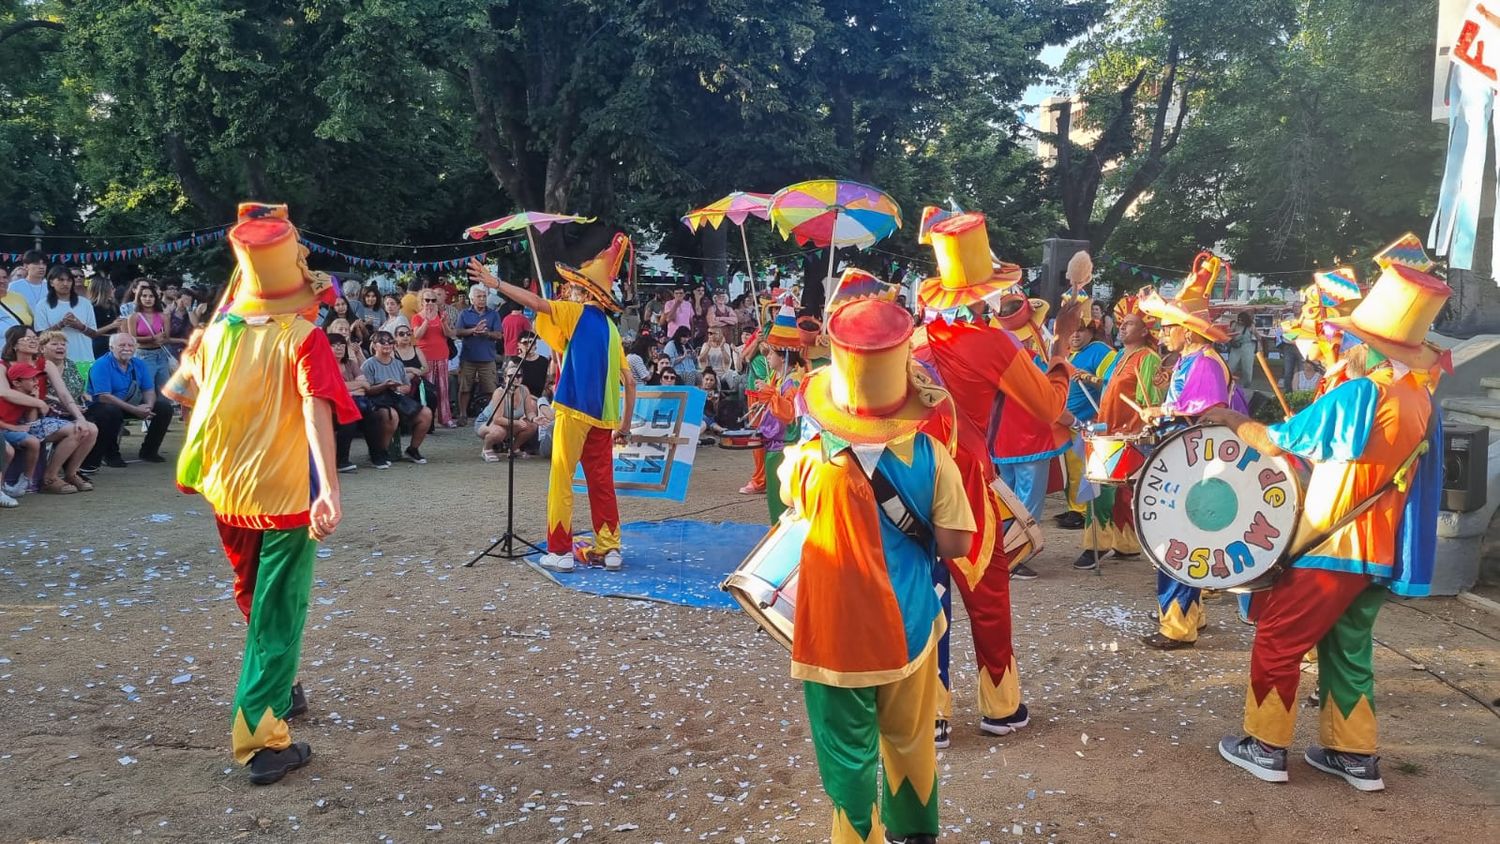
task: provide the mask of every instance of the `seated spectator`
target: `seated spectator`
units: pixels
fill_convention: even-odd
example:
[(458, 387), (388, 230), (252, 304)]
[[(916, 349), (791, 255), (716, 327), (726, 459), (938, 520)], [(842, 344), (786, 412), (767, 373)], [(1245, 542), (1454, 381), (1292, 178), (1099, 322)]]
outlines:
[(670, 359), (682, 383), (696, 386), (698, 373), (697, 355), (691, 344), (691, 328), (684, 326), (676, 328), (663, 353)]
[(1294, 376), (1292, 384), (1293, 391), (1316, 391), (1323, 378), (1323, 374), (1315, 361), (1304, 359), (1300, 368)]
[(395, 293), (389, 293), (382, 298), (383, 314), (379, 319), (379, 330), (393, 335), (396, 328), (403, 326), (410, 327), (411, 323), (408, 316), (402, 312), (402, 301), (401, 296)]
[(651, 366), (650, 362), (656, 360), (659, 351), (657, 342), (650, 332), (641, 332), (632, 343), (625, 359), (635, 380), (639, 383), (645, 383), (651, 376)]
[(70, 420), (88, 435), (89, 449), (97, 436), (98, 428), (85, 418), (82, 408), (89, 400), (85, 374), (81, 374), (77, 368), (72, 366), (68, 358), (69, 339), (61, 332), (49, 331), (40, 335), (38, 339), (42, 359), (56, 368), (61, 380), (53, 379), (51, 367), (47, 370), (50, 387), (47, 401), (52, 406), (54, 415), (58, 415)]
[[(13, 328), (7, 332), (6, 342), (0, 356), (7, 363), (22, 363), (34, 366), (42, 373), (33, 396), (48, 406), (32, 424), (30, 434), (45, 443), (53, 445), (40, 484), (43, 492), (67, 492), (62, 487), (71, 485), (77, 491), (92, 491), (93, 485), (79, 474), (82, 461), (94, 445), (97, 435), (97, 427), (83, 419), (67, 385), (67, 375), (77, 376), (77, 369), (65, 359), (68, 341), (61, 331), (50, 331), (47, 335), (56, 358), (56, 346), (61, 345), (63, 350), (61, 365), (42, 356), (40, 340), (34, 332), (23, 328)], [(51, 483), (51, 479), (61, 481), (61, 485)]]
[[(41, 440), (30, 434), (31, 423), (39, 417), (42, 411), (34, 405), (41, 402), (35, 395), (37, 380), (41, 374), (34, 365), (16, 364), (7, 368), (5, 391), (0, 392), (0, 437), (5, 442), (7, 458), (13, 455), (19, 462), (19, 477), (14, 484), (0, 484), (0, 491), (11, 503), (2, 505), (8, 507), (16, 506), (14, 500), (24, 495), (29, 489), (29, 479), (33, 475), (41, 453)], [(11, 468), (14, 461), (7, 460), (7, 469)]]
[(496, 448), (507, 446), (511, 454), (518, 458), (527, 458), (521, 448), (536, 435), (541, 421), (537, 402), (519, 378), (518, 363), (513, 360), (507, 363), (502, 386), (495, 390), (489, 403), (475, 420), (475, 429), (483, 444), (481, 455), (486, 462), (497, 462), (500, 458)]
[(718, 436), (726, 430), (718, 422), (724, 403), (716, 371), (710, 367), (702, 372), (700, 387), (706, 394), (703, 416), (705, 431)]
[(431, 427), (433, 415), (431, 410), (420, 403), (413, 395), (413, 389), (406, 369), (394, 355), (395, 339), (391, 333), (382, 330), (376, 332), (372, 339), (373, 356), (363, 362), (361, 372), (367, 382), (366, 395), (371, 404), (377, 411), (376, 417), (379, 428), (380, 459), (374, 462), (377, 469), (390, 469), (389, 447), (397, 428), (403, 424), (409, 426), (411, 433), (410, 445), (405, 449), (405, 457), (418, 465), (426, 462), (419, 449)]
[(121, 469), (126, 465), (119, 452), (119, 435), (127, 418), (150, 420), (139, 454), (141, 460), (158, 463), (166, 461), (159, 448), (169, 428), (172, 415), (172, 403), (157, 394), (152, 374), (145, 364), (135, 358), (136, 339), (128, 333), (121, 332), (110, 337), (110, 354), (97, 360), (90, 370), (88, 388), (91, 400), (85, 410), (85, 417), (98, 427), (98, 439), (83, 463), (80, 471), (93, 472), (102, 464)]
[(534, 333), (526, 333), (522, 338), (520, 345), (520, 380), (535, 399), (551, 398), (555, 378), (552, 369), (552, 359), (539, 353), (537, 338)]
[(330, 316), (324, 321), (322, 326), (327, 334), (341, 333), (356, 348), (364, 344), (369, 332), (368, 324), (357, 316), (348, 300), (342, 297), (334, 299)]
[(353, 347), (346, 337), (336, 334), (329, 334), (328, 339), (343, 380), (361, 414), (361, 419), (353, 423), (335, 424), (337, 470), (341, 473), (356, 472), (358, 467), (350, 458), (349, 451), (355, 436), (364, 435), (373, 466), (384, 453), (382, 442), (374, 435), (376, 427), (375, 411), (365, 395), (367, 384), (360, 370), (362, 359), (357, 357)]
[(433, 410), (437, 416), (438, 398), (436, 387), (430, 380), (431, 362), (425, 353), (414, 341), (415, 330), (411, 328), (399, 328), (394, 332), (395, 344), (393, 355), (405, 369), (415, 397), (425, 406)]

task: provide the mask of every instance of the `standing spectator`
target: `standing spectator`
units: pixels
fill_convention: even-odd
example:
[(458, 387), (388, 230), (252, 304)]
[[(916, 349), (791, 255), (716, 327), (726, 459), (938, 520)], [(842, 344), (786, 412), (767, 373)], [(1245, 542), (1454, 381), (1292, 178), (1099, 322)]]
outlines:
[(130, 334), (121, 332), (110, 337), (110, 354), (97, 360), (90, 369), (88, 390), (92, 397), (84, 415), (98, 427), (99, 435), (94, 447), (82, 464), (85, 470), (96, 470), (101, 463), (120, 469), (126, 465), (119, 452), (119, 434), (127, 417), (150, 421), (139, 454), (140, 460), (162, 463), (166, 458), (158, 451), (171, 423), (172, 403), (157, 393), (150, 369), (136, 357), (137, 342)]
[(23, 293), (18, 289), (12, 289), (19, 281), (12, 281), (10, 274), (0, 274), (0, 332), (19, 325), (31, 325), (33, 321), (32, 311)]
[(366, 325), (367, 333), (372, 332), (379, 327), (379, 322), (383, 322), (383, 312), (381, 302), (381, 295), (377, 287), (369, 285), (360, 294), (358, 302), (351, 301), (359, 317)]
[(692, 341), (695, 346), (701, 346), (706, 339), (708, 328), (708, 312), (712, 302), (707, 295), (703, 284), (695, 284), (692, 289), (691, 303), (693, 310), (692, 319), (690, 325), (692, 329)]
[(379, 321), (379, 330), (394, 335), (394, 331), (401, 326), (411, 327), (409, 317), (402, 311), (402, 297), (396, 293), (389, 293), (382, 296), (383, 313)]
[(195, 304), (195, 298), (191, 290), (186, 289), (179, 291), (168, 310), (168, 318), (169, 324), (167, 345), (175, 361), (184, 353), (195, 325), (192, 310)]
[(710, 332), (716, 328), (721, 329), (725, 337), (734, 338), (739, 322), (739, 315), (734, 308), (729, 305), (727, 292), (719, 291), (714, 294), (713, 303), (710, 307), (707, 316), (707, 328)]
[(1302, 362), (1302, 356), (1301, 351), (1296, 344), (1286, 336), (1284, 327), (1285, 323), (1278, 322), (1276, 328), (1277, 347), (1281, 358), (1282, 366), (1282, 389), (1289, 392), (1294, 390), (1294, 383), (1301, 368)]
[[(119, 330), (121, 322), (119, 308), (115, 297), (116, 293), (114, 285), (101, 276), (96, 276), (90, 291), (90, 296), (96, 323), (96, 329), (91, 341), (92, 359), (96, 360), (108, 353), (108, 336)], [(85, 380), (87, 375), (87, 370), (82, 370)]]
[(651, 367), (650, 362), (657, 358), (658, 345), (654, 337), (648, 332), (641, 332), (635, 339), (626, 357), (626, 361), (634, 378), (640, 383), (645, 383), (651, 378)]
[(168, 344), (170, 326), (168, 316), (161, 307), (159, 290), (154, 284), (144, 283), (136, 289), (136, 310), (127, 318), (127, 333), (136, 340), (138, 351), (133, 359), (144, 364), (152, 376), (153, 392), (157, 394), (176, 368), (176, 362), (171, 353)]
[(492, 394), (498, 387), (495, 340), (501, 336), (498, 314), (488, 306), (488, 291), (478, 284), (469, 289), (470, 307), (460, 314), (456, 333), (462, 340), (460, 352), (458, 425), (468, 425), (471, 394), (477, 380), (482, 395)]
[(677, 371), (682, 383), (696, 386), (698, 371), (697, 357), (690, 341), (691, 327), (681, 325), (674, 333), (664, 349), (664, 353), (671, 360), (673, 368)]
[(37, 250), (30, 250), (23, 254), (22, 266), (25, 270), (25, 275), (12, 283), (12, 289), (23, 297), (28, 307), (34, 311), (36, 307), (45, 297), (49, 288), (47, 281), (48, 267), (45, 254)]
[(518, 357), (520, 353), (519, 345), (522, 335), (532, 330), (531, 322), (526, 316), (523, 309), (519, 307), (513, 307), (502, 320), (501, 327), (504, 355), (509, 358)]
[(753, 298), (748, 292), (736, 298), (732, 304), (736, 314), (737, 325), (740, 331), (752, 330), (758, 326), (755, 314), (755, 304)]
[(97, 334), (94, 309), (90, 301), (79, 294), (73, 275), (66, 267), (56, 266), (49, 274), (50, 289), (45, 297), (33, 311), (35, 329), (40, 332), (56, 329), (62, 331), (68, 340), (68, 359), (81, 372), (87, 372), (95, 359), (93, 352), (93, 337)]
[(435, 409), (437, 423), (446, 428), (456, 427), (451, 414), (449, 392), (450, 383), (449, 364), (450, 358), (449, 343), (456, 336), (451, 322), (442, 311), (443, 290), (434, 286), (420, 292), (420, 310), (411, 318), (413, 341), (425, 359), (427, 367), (426, 377), (434, 392), (430, 406)]
[(663, 306), (658, 322), (664, 329), (665, 335), (670, 338), (676, 336), (678, 329), (687, 328), (691, 337), (692, 322), (694, 315), (693, 306), (685, 297), (685, 290), (680, 284), (672, 289), (671, 297)]
[(1248, 394), (1253, 377), (1258, 347), (1258, 338), (1253, 327), (1253, 317), (1249, 311), (1241, 311), (1236, 318), (1229, 342), (1229, 350), (1227, 361), (1231, 374)]
[(399, 425), (404, 423), (410, 426), (411, 440), (404, 453), (414, 463), (423, 464), (427, 462), (418, 449), (431, 428), (432, 413), (414, 397), (407, 370), (394, 355), (395, 338), (388, 332), (378, 331), (371, 342), (375, 354), (362, 364), (362, 372), (367, 383), (366, 393), (372, 405), (378, 410), (381, 434), (379, 441), (384, 459), (374, 464), (377, 469), (390, 468), (389, 450), (391, 439)]
[(485, 462), (498, 462), (501, 455), (495, 450), (506, 445), (515, 457), (525, 459), (528, 455), (521, 449), (538, 431), (540, 420), (537, 402), (519, 377), (519, 362), (510, 359), (506, 365), (503, 386), (494, 391), (489, 403), (475, 420), (475, 429), (483, 444), (481, 455)]
[(665, 304), (671, 297), (665, 290), (649, 296), (642, 306), (642, 324), (659, 330), (663, 325), (662, 320)]
[(532, 396), (539, 400), (551, 397), (551, 385), (556, 382), (552, 367), (552, 359), (541, 355), (538, 348), (538, 337), (533, 333), (529, 332), (520, 339), (520, 379)]

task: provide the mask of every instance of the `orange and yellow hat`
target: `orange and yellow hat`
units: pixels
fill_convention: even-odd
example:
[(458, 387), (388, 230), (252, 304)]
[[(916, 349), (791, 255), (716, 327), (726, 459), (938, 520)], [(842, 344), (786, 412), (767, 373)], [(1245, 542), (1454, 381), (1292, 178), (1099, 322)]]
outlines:
[(923, 306), (932, 310), (945, 311), (972, 304), (1016, 285), (1022, 279), (1019, 265), (1002, 262), (996, 267), (991, 256), (984, 215), (975, 211), (951, 216), (932, 225), (927, 233), (937, 260), (938, 275), (923, 281), (918, 289), (918, 299)]

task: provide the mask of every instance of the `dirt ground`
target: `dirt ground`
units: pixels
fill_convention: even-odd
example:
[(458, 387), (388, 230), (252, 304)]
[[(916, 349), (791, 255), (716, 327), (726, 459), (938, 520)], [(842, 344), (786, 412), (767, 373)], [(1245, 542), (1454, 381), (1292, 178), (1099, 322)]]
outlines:
[[(557, 587), (521, 564), (491, 559), (461, 567), (503, 529), (503, 465), (484, 465), (467, 431), (429, 440), (430, 464), (345, 475), (346, 521), (320, 558), (301, 666), (312, 710), (293, 732), (315, 748), (312, 763), (273, 787), (253, 788), (227, 754), (229, 713), (244, 635), (206, 505), (172, 490), (167, 465), (102, 471), (96, 492), (64, 498), (30, 497), (0, 516), (0, 736), (0, 841), (347, 841), (488, 840), (511, 842), (808, 842), (826, 840), (829, 817), (786, 653), (737, 613), (587, 596)], [(1238, 623), (1228, 599), (1209, 603), (1210, 624), (1197, 649), (1162, 655), (1136, 642), (1150, 627), (1152, 573), (1144, 562), (1106, 563), (1099, 576), (1071, 571), (1079, 535), (1052, 529), (1037, 581), (1015, 584), (1016, 646), (1032, 726), (1001, 740), (978, 734), (966, 623), (954, 640), (958, 718), (952, 747), (940, 755), (944, 841), (1500, 841), (1500, 716), (1485, 704), (1500, 698), (1500, 620), (1447, 598), (1390, 604), (1379, 616), (1376, 666), (1387, 792), (1367, 796), (1303, 764), (1299, 748), (1316, 735), (1316, 710), (1303, 706), (1289, 785), (1265, 785), (1219, 760), (1213, 744), (1239, 727), (1251, 629)], [(735, 494), (750, 464), (744, 452), (703, 451), (688, 505), (622, 500), (626, 522), (702, 511), (698, 519), (756, 521), (763, 505)], [(545, 464), (517, 465), (519, 527), (532, 540), (543, 537)]]

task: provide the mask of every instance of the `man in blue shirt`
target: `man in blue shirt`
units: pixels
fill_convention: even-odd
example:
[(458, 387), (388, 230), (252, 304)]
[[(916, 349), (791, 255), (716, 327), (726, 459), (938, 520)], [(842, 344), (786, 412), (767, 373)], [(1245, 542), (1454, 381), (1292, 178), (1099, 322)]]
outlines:
[(89, 372), (88, 389), (93, 398), (84, 415), (99, 427), (99, 434), (96, 444), (79, 469), (84, 474), (96, 472), (101, 463), (118, 469), (126, 465), (119, 452), (119, 436), (122, 427), (128, 419), (150, 419), (139, 453), (140, 460), (159, 464), (165, 460), (159, 449), (169, 427), (173, 410), (171, 402), (156, 393), (151, 373), (143, 362), (135, 358), (136, 340), (128, 334), (118, 333), (110, 336), (110, 354), (96, 360)]
[(500, 314), (488, 306), (488, 292), (484, 287), (476, 285), (469, 290), (470, 307), (462, 311), (458, 317), (456, 334), (461, 339), (457, 423), (460, 427), (468, 424), (470, 396), (477, 380), (480, 388), (479, 396), (490, 397), (498, 387), (496, 356), (496, 340), (502, 338)]
[[(1117, 355), (1112, 348), (1098, 339), (1101, 327), (1097, 321), (1081, 323), (1070, 339), (1071, 353), (1068, 361), (1075, 369), (1075, 379), (1070, 386), (1066, 407), (1076, 420), (1083, 423), (1092, 422), (1095, 417), (1105, 375)], [(1066, 529), (1083, 529), (1086, 505), (1078, 500), (1084, 466), (1083, 458), (1074, 448), (1063, 453), (1067, 473), (1067, 510), (1057, 517), (1058, 525)]]

